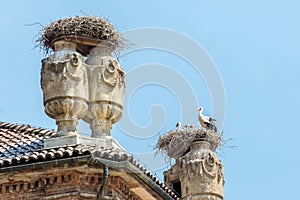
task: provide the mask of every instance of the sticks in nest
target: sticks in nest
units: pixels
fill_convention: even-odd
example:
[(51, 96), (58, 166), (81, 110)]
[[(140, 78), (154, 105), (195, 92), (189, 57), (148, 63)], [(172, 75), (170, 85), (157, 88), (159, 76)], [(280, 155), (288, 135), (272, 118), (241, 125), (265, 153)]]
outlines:
[(64, 19), (60, 19), (51, 23), (50, 25), (44, 27), (41, 36), (37, 40), (37, 46), (44, 50), (47, 55), (51, 47), (51, 43), (56, 39), (63, 36), (78, 36), (85, 37), (93, 39), (103, 40), (111, 42), (116, 49), (124, 49), (126, 46), (126, 41), (121, 35), (121, 34), (116, 31), (113, 25), (106, 20), (102, 18), (94, 17), (87, 17), (85, 16), (81, 17), (78, 16)]
[[(155, 147), (156, 151), (169, 156), (170, 157), (177, 158), (185, 153), (185, 152), (189, 147), (192, 143), (193, 141), (198, 140), (205, 140), (210, 142), (211, 143), (211, 147), (214, 151), (220, 144), (222, 147), (222, 142), (225, 142), (224, 141), (221, 134), (210, 131), (204, 130), (197, 128), (183, 128), (176, 130), (172, 130), (168, 132), (164, 135), (160, 137)], [(185, 146), (185, 148), (182, 147)]]

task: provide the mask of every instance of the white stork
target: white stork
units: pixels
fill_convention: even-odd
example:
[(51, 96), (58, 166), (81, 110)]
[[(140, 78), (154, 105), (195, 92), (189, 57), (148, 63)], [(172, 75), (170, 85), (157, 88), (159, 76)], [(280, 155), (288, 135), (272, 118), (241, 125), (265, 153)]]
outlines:
[(202, 114), (203, 110), (203, 107), (199, 107), (198, 110), (199, 111), (198, 114), (198, 119), (202, 127), (208, 130), (212, 130), (216, 132), (217, 132), (217, 129), (214, 122), (216, 121), (216, 120), (210, 117), (206, 116)]
[(181, 128), (181, 123), (179, 122), (177, 122), (176, 126), (178, 130)]

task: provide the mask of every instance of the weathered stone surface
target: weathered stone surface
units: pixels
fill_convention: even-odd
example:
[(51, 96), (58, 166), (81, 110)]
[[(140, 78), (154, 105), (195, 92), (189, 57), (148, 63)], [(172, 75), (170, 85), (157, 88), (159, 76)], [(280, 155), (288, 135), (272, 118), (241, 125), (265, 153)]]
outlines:
[[(34, 200), (45, 199), (49, 200), (60, 199), (68, 200), (81, 199), (96, 199), (98, 193), (102, 183), (103, 175), (102, 165), (95, 165), (78, 162), (74, 162), (53, 167), (33, 168), (22, 169), (12, 172), (0, 173), (0, 200), (15, 199)], [(104, 190), (104, 195), (103, 199), (138, 200), (163, 200), (162, 196), (156, 193), (143, 182), (143, 180), (137, 178), (134, 173), (128, 173), (110, 168), (107, 183)]]
[(83, 119), (89, 123), (92, 130), (92, 136), (97, 138), (106, 135), (110, 135), (110, 131), (113, 123), (117, 122), (121, 118), (123, 110), (123, 106), (125, 85), (125, 73), (118, 63), (118, 61), (111, 56), (112, 50), (113, 50), (108, 43), (104, 43), (98, 46), (91, 50), (86, 61), (88, 65), (89, 83), (89, 110), (88, 115)]
[(125, 150), (115, 139), (110, 136), (104, 136), (100, 138), (95, 138), (85, 137), (81, 135), (77, 134), (73, 134), (75, 135), (70, 135), (58, 137), (53, 137), (45, 140), (44, 143), (44, 147), (47, 148), (56, 147), (61, 146), (78, 144), (94, 146), (98, 147), (109, 148), (118, 149), (125, 152)]
[(187, 200), (223, 200), (223, 197), (215, 196), (217, 195), (207, 194), (198, 194), (194, 195), (190, 195), (184, 198)]
[(176, 162), (168, 171), (164, 172), (165, 182), (169, 187), (174, 187), (174, 183), (180, 182), (181, 188), (181, 195), (183, 200), (223, 200), (223, 189), (224, 183), (223, 166), (221, 162), (211, 148), (211, 141), (203, 139), (201, 140), (195, 140), (191, 145), (189, 151), (179, 158)]
[(98, 138), (106, 135), (110, 135), (112, 124), (117, 122), (122, 117), (125, 85), (125, 73), (116, 60), (111, 55), (114, 48), (109, 42), (103, 42), (89, 51), (90, 52), (86, 61), (80, 53), (76, 52), (76, 43), (61, 40), (54, 43), (54, 47), (55, 52), (47, 58), (42, 60), (42, 65), (41, 82), (44, 98), (45, 111), (49, 117), (56, 119), (58, 127), (58, 136), (71, 135), (77, 134), (76, 129), (78, 119), (84, 118), (90, 125), (92, 132), (92, 137)]
[(49, 116), (55, 119), (58, 126), (58, 135), (65, 135), (76, 134), (77, 121), (86, 115), (88, 108), (87, 99), (88, 101), (88, 84), (86, 68), (82, 55), (75, 51), (76, 47), (75, 44), (63, 41), (57, 41), (55, 45), (55, 52), (47, 58), (42, 60), (41, 82), (44, 98), (45, 113)]

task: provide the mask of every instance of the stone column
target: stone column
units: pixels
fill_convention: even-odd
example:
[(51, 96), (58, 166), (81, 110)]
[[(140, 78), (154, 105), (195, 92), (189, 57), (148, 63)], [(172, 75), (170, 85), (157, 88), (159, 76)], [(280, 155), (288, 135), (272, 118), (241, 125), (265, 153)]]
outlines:
[(176, 163), (168, 170), (164, 172), (164, 176), (165, 184), (174, 190), (184, 200), (223, 200), (223, 189), (224, 183), (223, 166), (221, 162), (217, 157), (215, 151), (221, 140), (221, 134), (211, 131), (203, 130), (196, 128), (182, 128), (177, 130), (168, 132), (166, 135), (160, 138), (159, 143), (161, 150), (167, 151), (169, 156), (176, 159)]
[(41, 85), (43, 92), (45, 111), (48, 116), (55, 119), (58, 127), (57, 136), (66, 136), (78, 134), (76, 128), (79, 119), (86, 115), (88, 108), (88, 82), (86, 68), (82, 55), (76, 52), (76, 44), (68, 41), (60, 40), (55, 42), (54, 43), (54, 53), (48, 57), (42, 60), (41, 81)]
[(110, 43), (104, 41), (95, 47), (89, 52), (88, 58), (85, 63), (88, 64), (89, 88), (89, 110), (87, 116), (83, 119), (89, 123), (92, 131), (91, 137), (98, 138), (104, 136), (110, 136), (110, 131), (112, 128), (112, 124), (117, 122), (122, 116), (123, 108), (123, 104), (125, 85), (125, 74), (123, 70), (120, 66), (117, 60), (112, 57), (112, 53), (114, 49)]
[(180, 178), (181, 182), (182, 198), (184, 200), (223, 200), (223, 192), (224, 178), (222, 170), (222, 165), (221, 161), (217, 158), (216, 154), (212, 151), (210, 141), (194, 141), (190, 147), (190, 151), (184, 156), (180, 158), (180, 167), (181, 173)]

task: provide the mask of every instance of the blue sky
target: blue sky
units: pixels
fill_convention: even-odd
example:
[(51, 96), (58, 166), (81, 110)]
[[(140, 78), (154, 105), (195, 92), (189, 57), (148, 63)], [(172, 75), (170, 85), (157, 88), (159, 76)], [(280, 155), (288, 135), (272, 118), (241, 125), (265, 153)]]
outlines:
[[(15, 123), (23, 123), (52, 129), (56, 129), (54, 121), (44, 114), (40, 84), (40, 61), (45, 55), (33, 46), (35, 38), (41, 29), (39, 25), (27, 26), (36, 22), (45, 25), (56, 19), (85, 14), (107, 17), (122, 32), (132, 29), (150, 27), (174, 30), (189, 37), (202, 46), (213, 61), (222, 78), (226, 94), (226, 112), (225, 125), (223, 129), (225, 138), (234, 138), (228, 145), (236, 145), (235, 149), (225, 148), (222, 158), (224, 166), (226, 199), (235, 200), (271, 199), (275, 200), (295, 198), (298, 189), (300, 176), (297, 172), (300, 161), (298, 153), (298, 142), (300, 138), (297, 127), (300, 110), (299, 106), (300, 96), (299, 92), (300, 54), (299, 2), (290, 0), (284, 1), (239, 1), (235, 0), (221, 1), (189, 1), (185, 2), (167, 1), (106, 1), (15, 1), (2, 2), (0, 16), (2, 20), (0, 33), (1, 41), (0, 52), (1, 58), (0, 89), (1, 93), (0, 104), (0, 120)], [(119, 60), (126, 73), (144, 64), (153, 63), (164, 65), (174, 70), (185, 79), (192, 89), (199, 105), (204, 105), (206, 114), (210, 116), (212, 109), (210, 94), (202, 77), (196, 74), (192, 66), (180, 57), (164, 51), (154, 50), (144, 50), (127, 54)], [(173, 128), (181, 116), (180, 102), (187, 102), (182, 97), (178, 98), (177, 94), (158, 84), (149, 84), (140, 88), (134, 93), (128, 106), (132, 120), (139, 126), (147, 126), (151, 121), (148, 112), (152, 105), (161, 105), (165, 111), (165, 122), (158, 132), (163, 133)], [(157, 133), (151, 133), (149, 137), (140, 138), (137, 132), (133, 137), (122, 132), (116, 125), (111, 133), (129, 152), (151, 154), (152, 148), (158, 137)], [(88, 126), (80, 122), (80, 132), (89, 134)], [(146, 165), (151, 165), (152, 160), (140, 160)], [(189, 115), (196, 120), (196, 111)], [(155, 173), (161, 177), (162, 168)], [(173, 85), (181, 86), (175, 81)], [(161, 117), (158, 112), (155, 117)], [(193, 123), (187, 119), (186, 123)]]

